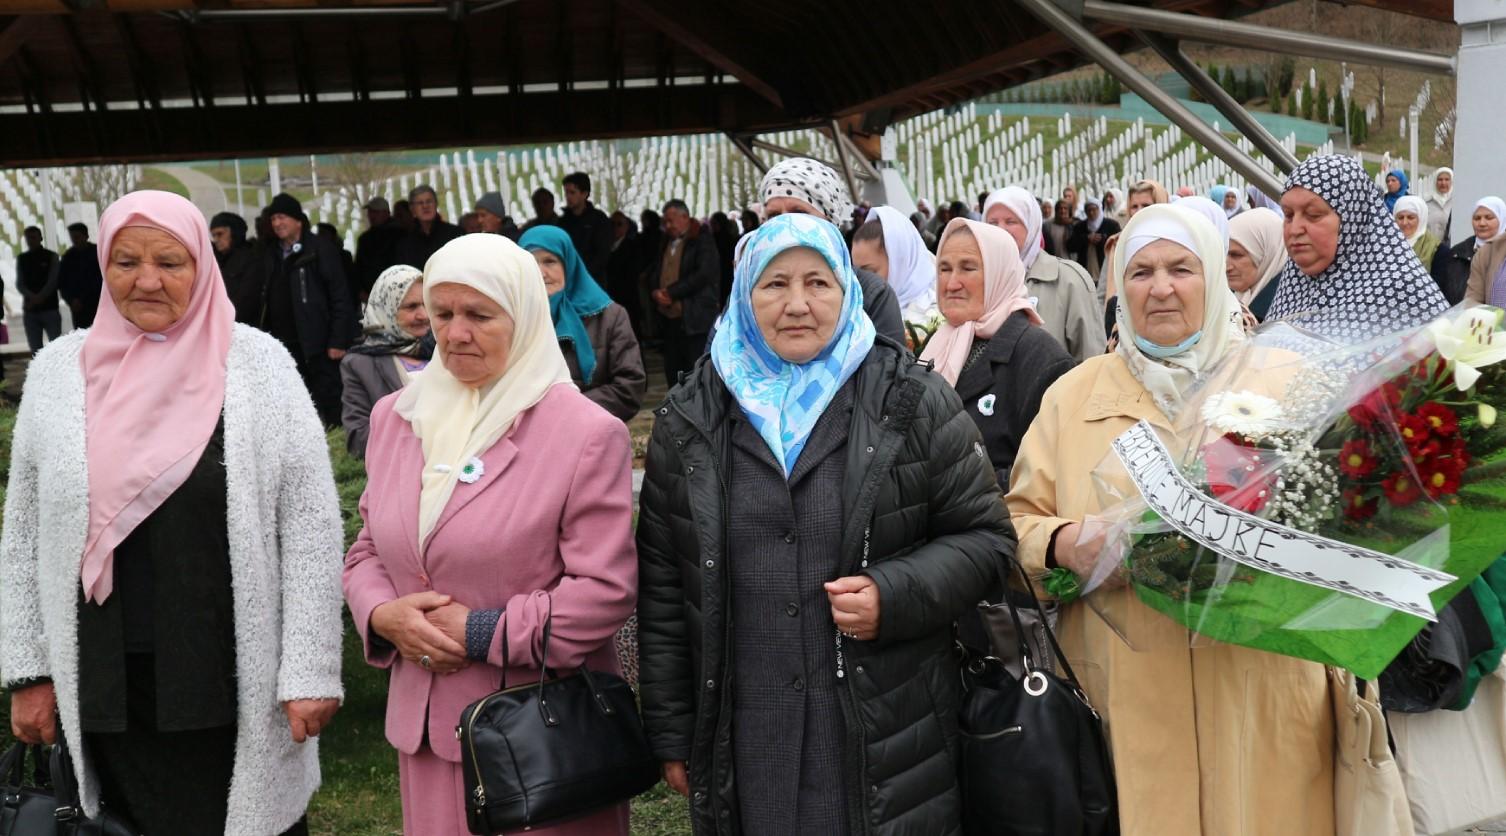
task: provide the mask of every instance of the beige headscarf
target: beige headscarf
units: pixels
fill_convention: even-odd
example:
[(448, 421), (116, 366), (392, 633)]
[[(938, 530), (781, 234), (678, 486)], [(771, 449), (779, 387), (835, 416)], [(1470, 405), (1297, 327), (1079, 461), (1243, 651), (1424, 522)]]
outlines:
[(425, 265), (424, 303), (432, 310), (431, 294), (435, 287), (449, 282), (470, 287), (496, 302), (515, 322), (506, 370), (494, 383), (479, 389), (464, 385), (446, 369), (443, 341), (436, 348), (439, 362), (430, 363), (400, 394), (394, 410), (410, 423), (421, 441), (425, 460), (420, 505), (418, 541), (421, 550), (436, 526), (467, 463), (493, 446), (513, 425), (518, 416), (538, 403), (554, 385), (573, 385), (555, 334), (542, 275), (533, 256), (505, 237), (478, 233), (455, 238), (435, 253)]
[[(1026, 295), (1025, 280), (1026, 271), (1013, 236), (1000, 228), (963, 218), (953, 218), (945, 229), (938, 247), (938, 254), (943, 253), (950, 237), (962, 232), (970, 233), (977, 242), (984, 268), (983, 311), (978, 319), (955, 327), (944, 322), (927, 342), (920, 359), (935, 362), (935, 371), (954, 386), (964, 367), (976, 339), (989, 340), (1015, 311), (1025, 311), (1033, 324), (1040, 325), (1043, 321)], [(941, 277), (937, 276), (937, 297), (944, 296)]]
[(1229, 221), (1230, 240), (1240, 244), (1250, 255), (1261, 277), (1247, 289), (1235, 294), (1241, 304), (1249, 305), (1279, 274), (1288, 259), (1284, 244), (1282, 216), (1262, 207), (1239, 214)]
[(1118, 296), (1117, 322), (1121, 338), (1116, 350), (1169, 419), (1175, 420), (1188, 391), (1204, 372), (1210, 370), (1232, 348), (1245, 340), (1241, 307), (1228, 287), (1226, 275), (1226, 251), (1222, 237), (1209, 219), (1197, 212), (1170, 205), (1153, 205), (1141, 209), (1122, 232), (1113, 267), (1116, 276), (1124, 276), (1128, 262), (1139, 249), (1157, 240), (1170, 240), (1192, 250), (1201, 261), (1205, 278), (1204, 315), (1200, 341), (1176, 356), (1158, 359), (1145, 354), (1137, 345), (1135, 326), (1123, 291)]

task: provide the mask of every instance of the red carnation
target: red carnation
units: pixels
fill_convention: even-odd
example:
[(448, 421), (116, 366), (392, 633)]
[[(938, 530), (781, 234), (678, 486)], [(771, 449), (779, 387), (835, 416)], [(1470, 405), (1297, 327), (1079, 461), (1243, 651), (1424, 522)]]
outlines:
[(1369, 475), (1376, 469), (1378, 462), (1371, 449), (1368, 441), (1361, 439), (1353, 439), (1344, 443), (1339, 456), (1339, 465), (1342, 472), (1352, 477), (1359, 478)]
[(1372, 391), (1348, 409), (1349, 416), (1362, 428), (1369, 429), (1389, 414), (1391, 410), (1400, 405), (1402, 397), (1401, 389), (1393, 383), (1387, 382), (1377, 389)]
[(1422, 486), (1428, 496), (1435, 499), (1441, 496), (1455, 494), (1459, 491), (1462, 467), (1458, 467), (1454, 459), (1439, 459), (1421, 472)]
[(1454, 435), (1458, 429), (1458, 418), (1456, 413), (1447, 407), (1436, 402), (1427, 402), (1418, 408), (1416, 415), (1425, 421), (1433, 434), (1446, 437)]
[(1363, 491), (1355, 489), (1348, 489), (1343, 492), (1341, 499), (1346, 517), (1352, 520), (1357, 521), (1368, 519), (1377, 512), (1378, 503), (1375, 499), (1366, 497)]
[(1418, 484), (1409, 474), (1401, 473), (1396, 473), (1382, 480), (1381, 487), (1386, 499), (1394, 506), (1401, 507), (1414, 503), (1421, 497), (1422, 493)]
[(1263, 451), (1237, 443), (1229, 436), (1222, 436), (1204, 446), (1201, 451), (1210, 493), (1222, 503), (1248, 513), (1258, 513), (1265, 507), (1274, 479), (1269, 467), (1270, 462), (1263, 461)]

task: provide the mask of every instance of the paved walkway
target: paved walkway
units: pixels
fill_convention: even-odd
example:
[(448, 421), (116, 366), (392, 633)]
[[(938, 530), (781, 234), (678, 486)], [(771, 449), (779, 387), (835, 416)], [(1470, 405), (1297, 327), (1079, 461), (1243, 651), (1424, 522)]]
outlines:
[(188, 166), (159, 166), (161, 170), (183, 183), (189, 189), (189, 198), (205, 215), (206, 221), (214, 215), (228, 209), (228, 199), (223, 185), (206, 173)]

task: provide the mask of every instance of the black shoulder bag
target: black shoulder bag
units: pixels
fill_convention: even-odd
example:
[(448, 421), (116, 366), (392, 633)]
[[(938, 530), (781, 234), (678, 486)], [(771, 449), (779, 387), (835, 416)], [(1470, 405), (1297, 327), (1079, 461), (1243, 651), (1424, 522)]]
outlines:
[[(965, 691), (959, 713), (962, 753), (959, 780), (962, 792), (964, 832), (981, 836), (1115, 836), (1119, 833), (1115, 779), (1100, 717), (1088, 701), (1043, 614), (1036, 619), (1065, 675), (1060, 677), (1047, 666), (1039, 665), (1010, 594), (1003, 596), (1012, 620), (1023, 675), (1013, 676), (999, 656), (966, 651), (962, 674)], [(1016, 564), (1026, 591), (1039, 614), (1040, 607), (1022, 567)], [(998, 569), (1002, 586), (1009, 591), (1007, 572), (1002, 564)]]
[[(139, 832), (116, 813), (104, 810), (94, 819), (86, 818), (80, 803), (71, 758), (61, 737), (46, 760), (41, 747), (14, 742), (0, 758), (0, 836), (138, 836)], [(29, 751), (33, 759), (32, 783), (28, 785), (25, 780), (25, 760)]]
[(503, 672), (500, 690), (468, 706), (462, 713), (456, 735), (461, 743), (468, 829), (481, 836), (560, 822), (621, 803), (652, 788), (659, 780), (659, 766), (647, 742), (631, 687), (618, 676), (589, 670), (583, 663), (573, 675), (558, 677), (546, 667), (552, 623), (552, 603), (544, 626), (540, 681), (507, 687), (508, 647), (505, 617), (503, 621)]

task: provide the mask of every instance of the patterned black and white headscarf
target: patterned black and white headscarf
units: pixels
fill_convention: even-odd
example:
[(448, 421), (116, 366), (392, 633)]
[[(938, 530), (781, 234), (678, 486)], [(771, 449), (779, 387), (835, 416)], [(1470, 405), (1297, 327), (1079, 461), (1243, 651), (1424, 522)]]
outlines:
[(1317, 276), (1307, 276), (1290, 259), (1281, 272), (1279, 289), (1266, 319), (1290, 318), (1300, 328), (1350, 344), (1422, 324), (1447, 311), (1448, 303), (1395, 224), (1375, 184), (1357, 161), (1343, 155), (1310, 156), (1287, 177), (1285, 188), (1303, 187), (1320, 196), (1340, 217), (1341, 226), (1336, 254), (1332, 264)]
[(830, 222), (841, 225), (852, 216), (853, 207), (847, 186), (836, 172), (826, 165), (808, 158), (788, 158), (771, 167), (762, 179), (759, 191), (761, 202), (766, 205), (773, 198), (792, 197), (810, 204), (823, 213)]

